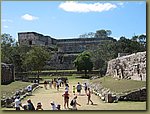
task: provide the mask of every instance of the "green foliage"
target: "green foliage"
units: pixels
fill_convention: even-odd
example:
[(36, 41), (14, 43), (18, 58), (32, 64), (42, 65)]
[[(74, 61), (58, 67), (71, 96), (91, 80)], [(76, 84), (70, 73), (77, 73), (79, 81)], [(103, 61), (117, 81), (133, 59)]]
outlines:
[(78, 71), (80, 71), (84, 70), (85, 72), (85, 77), (88, 69), (88, 71), (91, 71), (93, 67), (93, 64), (91, 60), (91, 56), (89, 52), (84, 52), (80, 54), (79, 54), (75, 60), (74, 62), (75, 66), (76, 67)]
[(106, 38), (110, 35), (112, 34), (111, 30), (107, 30), (101, 29), (103, 30), (97, 30), (95, 34), (95, 38)]
[(93, 50), (91, 50), (92, 58), (94, 69), (99, 69), (101, 75), (105, 75), (105, 73), (107, 69), (107, 63), (108, 61), (117, 57), (118, 53), (128, 53), (130, 54), (138, 52), (146, 51), (146, 49), (144, 45), (139, 42), (138, 42), (134, 40), (138, 37), (136, 36), (132, 39), (131, 40), (124, 37), (120, 37), (120, 38), (117, 42), (116, 40), (106, 41), (107, 40), (100, 42), (102, 43), (98, 45), (97, 49)]
[(28, 52), (26, 54), (25, 59), (23, 65), (24, 63), (24, 68), (25, 66), (27, 70), (30, 70), (41, 71), (42, 69), (46, 63), (46, 61), (50, 59), (50, 53), (48, 52), (42, 47), (34, 46), (36, 47), (32, 47), (32, 49)]
[(144, 45), (136, 41), (131, 40), (124, 37), (122, 37), (118, 40), (117, 45), (117, 52), (120, 53), (129, 53), (130, 54), (142, 51), (145, 51), (146, 49)]
[(15, 41), (10, 34), (2, 34), (1, 37), (1, 61), (5, 63), (9, 63), (8, 64), (12, 63), (12, 59), (13, 61), (12, 57), (13, 49), (13, 45), (15, 42)]
[(99, 44), (96, 50), (92, 50), (91, 52), (92, 54), (92, 58), (94, 69), (98, 69), (100, 70), (100, 74), (103, 75), (105, 74), (107, 67), (107, 61), (108, 61), (116, 57), (117, 56), (116, 49), (116, 43), (118, 42), (114, 41), (105, 41), (105, 40), (100, 43), (102, 44)]

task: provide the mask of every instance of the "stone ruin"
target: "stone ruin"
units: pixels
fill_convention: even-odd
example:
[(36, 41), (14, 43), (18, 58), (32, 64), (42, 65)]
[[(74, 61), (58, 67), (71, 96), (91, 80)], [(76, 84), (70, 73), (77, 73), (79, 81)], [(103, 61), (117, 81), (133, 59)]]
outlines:
[(113, 76), (115, 78), (124, 79), (128, 79), (137, 80), (146, 81), (146, 52), (140, 52), (136, 53), (133, 53), (133, 54), (120, 57), (117, 58), (109, 61), (108, 64), (107, 69), (106, 76)]
[(3, 85), (4, 84), (8, 84), (14, 81), (15, 77), (14, 70), (15, 72), (14, 67), (14, 65), (10, 64), (1, 63), (1, 84)]

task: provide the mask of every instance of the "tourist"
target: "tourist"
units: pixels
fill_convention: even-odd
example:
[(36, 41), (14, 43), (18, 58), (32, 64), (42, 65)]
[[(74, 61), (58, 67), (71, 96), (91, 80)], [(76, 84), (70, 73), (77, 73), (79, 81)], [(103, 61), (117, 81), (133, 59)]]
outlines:
[(30, 86), (27, 86), (28, 95), (32, 95), (32, 85), (28, 85)]
[(91, 99), (91, 92), (89, 87), (88, 89), (87, 95), (88, 97), (88, 101), (87, 105), (89, 105), (89, 100), (91, 103), (91, 105), (93, 105), (93, 101)]
[(75, 89), (76, 89), (74, 85), (73, 87), (73, 93), (75, 96)]
[(58, 92), (59, 90), (59, 86), (60, 86), (58, 81), (56, 82), (57, 90)]
[(52, 88), (52, 81), (49, 81), (49, 88)]
[(87, 94), (87, 84), (85, 82), (84, 85), (85, 94)]
[(17, 96), (14, 102), (15, 104), (15, 108), (16, 110), (20, 110), (20, 107), (22, 107), (21, 100), (20, 102), (20, 98), (21, 97)]
[(56, 81), (54, 79), (53, 84), (53, 85), (56, 90)]
[(59, 104), (56, 106), (57, 110), (61, 110), (61, 105)]
[(27, 103), (27, 110), (35, 110), (35, 108), (33, 104), (29, 98), (27, 101), (28, 105)]
[(78, 81), (77, 87), (76, 85), (77, 91), (79, 94), (80, 96), (82, 87), (80, 83)]
[(56, 105), (53, 100), (50, 104), (51, 104), (52, 108), (52, 110), (58, 110)]
[(21, 107), (25, 110), (28, 110), (27, 107), (26, 103), (25, 105), (24, 105)]
[(47, 81), (45, 79), (44, 84), (45, 89), (47, 89)]
[(77, 96), (75, 96), (71, 102), (70, 105), (72, 106), (72, 110), (77, 110), (77, 105), (82, 106), (78, 103), (77, 102)]
[(36, 110), (43, 110), (42, 105), (40, 102), (38, 104), (37, 102), (37, 106)]
[(62, 95), (64, 98), (64, 107), (66, 110), (66, 104), (68, 109), (69, 108), (69, 104), (68, 106), (69, 102), (69, 96), (68, 91), (64, 91), (66, 92)]
[(65, 87), (65, 91), (69, 91), (69, 86), (66, 82)]

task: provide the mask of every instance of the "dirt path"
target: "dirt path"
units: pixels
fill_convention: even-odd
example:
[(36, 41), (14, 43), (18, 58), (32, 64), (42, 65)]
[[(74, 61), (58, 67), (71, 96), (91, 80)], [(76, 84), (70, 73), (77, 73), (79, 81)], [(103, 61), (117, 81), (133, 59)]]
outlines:
[[(78, 110), (146, 110), (146, 102), (127, 102), (109, 103), (105, 103), (97, 96), (93, 94), (91, 98), (94, 103), (94, 105), (87, 105), (87, 97), (84, 92), (84, 90), (82, 90), (80, 97), (78, 94), (77, 102), (82, 105), (81, 106), (77, 106)], [(60, 104), (61, 106), (61, 110), (65, 110), (63, 104), (64, 98), (63, 100), (62, 94), (64, 93), (65, 87), (60, 87), (60, 89), (58, 92), (55, 88), (50, 89), (48, 84), (48, 89), (46, 90), (43, 85), (40, 85), (41, 88), (40, 88), (33, 92), (33, 95), (25, 98), (25, 99), (21, 101), (23, 105), (24, 104), (27, 104), (27, 99), (31, 99), (35, 107), (36, 107), (37, 103), (40, 102), (42, 103), (42, 106), (44, 110), (51, 110), (51, 107), (50, 102), (53, 101), (57, 104)], [(71, 109), (70, 102), (71, 100), (74, 96), (72, 92), (72, 87), (77, 84), (76, 80), (75, 80), (69, 83), (69, 89), (70, 98), (69, 105)], [(3, 110), (14, 110), (14, 108), (7, 108)], [(86, 81), (86, 82), (89, 80), (80, 80), (81, 84), (82, 83)]]
[[(76, 93), (78, 95), (77, 102), (82, 105), (81, 106), (77, 106), (78, 110), (145, 110), (146, 108), (146, 102), (127, 102), (109, 103), (105, 103), (102, 101), (101, 101), (99, 97), (93, 94), (92, 93), (92, 98), (91, 98), (94, 103), (94, 105), (87, 105), (87, 97), (84, 92), (84, 90), (82, 90), (81, 95), (79, 95)], [(60, 104), (61, 106), (61, 110), (65, 110), (63, 104), (63, 99), (62, 94), (64, 93), (65, 87), (60, 87), (60, 89), (58, 92), (55, 88), (50, 89), (48, 84), (48, 89), (46, 90), (43, 85), (39, 85), (42, 86), (32, 94), (34, 95), (27, 98), (22, 101), (23, 104), (26, 104), (26, 100), (29, 98), (30, 98), (35, 106), (36, 108), (36, 104), (39, 102), (41, 102), (44, 110), (51, 110), (51, 107), (50, 102), (53, 101), (57, 104)], [(75, 81), (74, 83), (69, 83), (69, 90), (70, 98), (69, 105), (71, 100), (74, 96), (72, 92), (72, 86), (77, 84), (75, 83)]]

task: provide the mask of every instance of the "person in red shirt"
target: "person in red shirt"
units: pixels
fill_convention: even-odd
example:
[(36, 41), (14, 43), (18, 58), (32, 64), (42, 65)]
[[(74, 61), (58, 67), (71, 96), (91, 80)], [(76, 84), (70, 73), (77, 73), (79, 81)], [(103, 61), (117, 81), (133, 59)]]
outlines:
[(64, 91), (66, 92), (62, 95), (64, 98), (64, 107), (66, 110), (66, 104), (68, 109), (69, 107), (69, 96), (68, 91)]

